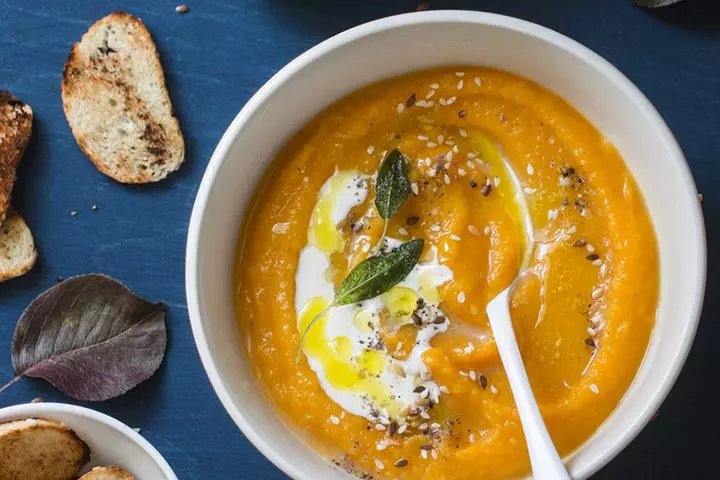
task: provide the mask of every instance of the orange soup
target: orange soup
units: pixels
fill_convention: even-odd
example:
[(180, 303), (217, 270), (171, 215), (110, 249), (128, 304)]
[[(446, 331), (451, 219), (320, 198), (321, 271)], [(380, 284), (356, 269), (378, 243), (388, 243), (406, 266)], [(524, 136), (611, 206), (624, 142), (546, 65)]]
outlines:
[[(514, 328), (536, 398), (557, 449), (565, 456), (585, 442), (616, 407), (632, 382), (646, 350), (656, 315), (659, 285), (658, 252), (654, 232), (640, 192), (615, 148), (579, 113), (557, 96), (527, 79), (488, 68), (458, 67), (419, 72), (374, 84), (349, 96), (322, 112), (291, 140), (269, 169), (242, 226), (236, 274), (238, 326), (259, 382), (277, 411), (298, 434), (340, 466), (364, 478), (459, 480), (514, 478), (529, 473), (528, 456), (518, 415), (488, 322), (485, 306), (519, 274), (526, 254), (530, 261), (510, 299)], [(360, 262), (374, 255), (386, 255), (413, 239), (425, 240), (419, 260), (400, 283), (372, 298), (329, 308), (339, 285)], [(408, 197), (386, 224), (376, 203), (378, 168), (395, 150), (401, 154), (409, 187)], [(308, 333), (296, 361), (302, 331)]]

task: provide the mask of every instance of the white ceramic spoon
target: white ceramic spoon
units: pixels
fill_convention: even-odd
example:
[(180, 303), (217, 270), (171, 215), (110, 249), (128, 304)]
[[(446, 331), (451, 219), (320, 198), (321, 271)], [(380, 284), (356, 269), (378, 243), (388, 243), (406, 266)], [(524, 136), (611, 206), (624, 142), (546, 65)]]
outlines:
[(491, 327), (519, 414), (526, 440), (534, 480), (558, 480), (571, 479), (553, 443), (543, 419), (531, 388), (514, 332), (510, 312), (510, 296), (531, 260), (534, 250), (534, 241), (531, 219), (517, 178), (510, 165), (506, 165), (513, 181), (517, 199), (521, 207), (521, 212), (525, 221), (525, 230), (527, 237), (527, 247), (519, 274), (512, 283), (489, 303), (486, 309)]

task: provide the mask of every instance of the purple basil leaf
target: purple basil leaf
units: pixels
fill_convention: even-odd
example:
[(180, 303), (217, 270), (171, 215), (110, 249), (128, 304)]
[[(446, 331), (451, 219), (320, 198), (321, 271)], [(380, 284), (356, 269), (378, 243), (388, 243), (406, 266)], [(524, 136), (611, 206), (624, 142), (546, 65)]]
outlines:
[(151, 377), (159, 367), (164, 356), (167, 340), (164, 305), (151, 303), (134, 294), (119, 282), (104, 275), (92, 274), (67, 279), (38, 296), (22, 314), (15, 329), (12, 344), (12, 363), (17, 377), (26, 376), (44, 379), (74, 399), (86, 401), (102, 401), (121, 395)]

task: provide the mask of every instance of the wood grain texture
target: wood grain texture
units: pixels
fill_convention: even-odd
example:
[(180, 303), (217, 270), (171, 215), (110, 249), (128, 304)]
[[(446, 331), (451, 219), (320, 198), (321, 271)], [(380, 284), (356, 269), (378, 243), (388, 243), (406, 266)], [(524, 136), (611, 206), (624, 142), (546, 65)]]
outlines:
[[(11, 377), (10, 342), (17, 317), (34, 297), (62, 277), (98, 271), (113, 276), (144, 297), (168, 304), (169, 347), (165, 364), (154, 378), (118, 399), (91, 406), (136, 427), (160, 450), (182, 479), (285, 479), (239, 432), (216, 399), (198, 359), (188, 322), (184, 290), (184, 250), (189, 215), (204, 168), (224, 130), (249, 97), (275, 72), (302, 51), (343, 29), (391, 14), (413, 11), (420, 0), (341, 2), (329, 0), (196, 0), (187, 14), (175, 14), (176, 1), (0, 0), (0, 88), (12, 91), (35, 109), (34, 135), (18, 174), (13, 200), (32, 226), (41, 257), (29, 275), (0, 285), (0, 384)], [(480, 8), (540, 23), (578, 40), (608, 59), (633, 80), (658, 108), (683, 146), (703, 197), (710, 246), (720, 240), (720, 190), (714, 187), (720, 179), (720, 131), (717, 127), (720, 102), (720, 20), (714, 0), (693, 0), (652, 12), (622, 0), (558, 0), (551, 2), (532, 0), (432, 0), (432, 8)], [(71, 45), (98, 19), (119, 8), (142, 18), (155, 39), (165, 68), (169, 90), (186, 142), (186, 162), (177, 173), (157, 185), (122, 186), (98, 173), (78, 149), (62, 113), (60, 76)], [(714, 478), (715, 430), (720, 420), (715, 398), (705, 386), (720, 370), (720, 351), (715, 344), (720, 333), (719, 256), (710, 247), (708, 295), (698, 337), (684, 371), (664, 407), (633, 444), (594, 478), (605, 480), (621, 478)], [(41, 381), (24, 380), (0, 396), (0, 407), (24, 402), (38, 396), (57, 401), (71, 401)]]

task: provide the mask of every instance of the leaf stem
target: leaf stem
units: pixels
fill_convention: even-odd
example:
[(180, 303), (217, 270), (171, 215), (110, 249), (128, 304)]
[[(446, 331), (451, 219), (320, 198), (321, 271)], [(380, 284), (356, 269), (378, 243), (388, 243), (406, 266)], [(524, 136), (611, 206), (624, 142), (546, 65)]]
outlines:
[(19, 381), (22, 377), (22, 375), (19, 375), (15, 377), (7, 383), (4, 386), (0, 387), (0, 394), (15, 383)]
[(389, 224), (388, 220), (385, 220), (384, 225), (383, 231), (380, 238), (378, 242), (373, 250), (373, 255), (377, 255), (379, 254), (383, 244), (388, 228), (388, 224)]
[(312, 319), (303, 332), (301, 337), (299, 343), (296, 354), (296, 365), (299, 365), (304, 344), (307, 336), (310, 330), (318, 320), (324, 316), (334, 306), (334, 303), (331, 303), (321, 311)]

